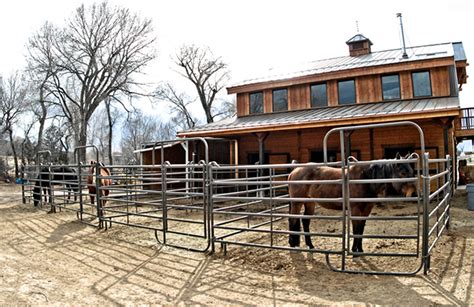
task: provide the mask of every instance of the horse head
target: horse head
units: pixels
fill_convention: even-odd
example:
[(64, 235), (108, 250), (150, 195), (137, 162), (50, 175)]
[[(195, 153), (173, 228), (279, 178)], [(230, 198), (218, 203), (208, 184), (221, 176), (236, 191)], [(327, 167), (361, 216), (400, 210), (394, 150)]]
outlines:
[[(393, 174), (392, 178), (414, 178), (414, 171), (410, 163), (398, 163), (393, 165)], [(416, 186), (414, 182), (392, 182), (392, 186), (398, 194), (402, 194), (407, 197), (411, 197), (417, 190)]]
[[(400, 163), (382, 164), (376, 163), (378, 164), (371, 164), (365, 172), (365, 177), (369, 179), (379, 179), (414, 178), (414, 171), (409, 163)], [(370, 190), (379, 197), (383, 197), (389, 194), (395, 194), (397, 195), (402, 194), (407, 197), (411, 197), (416, 190), (416, 185), (412, 182), (401, 182), (383, 183), (375, 182), (370, 184)]]

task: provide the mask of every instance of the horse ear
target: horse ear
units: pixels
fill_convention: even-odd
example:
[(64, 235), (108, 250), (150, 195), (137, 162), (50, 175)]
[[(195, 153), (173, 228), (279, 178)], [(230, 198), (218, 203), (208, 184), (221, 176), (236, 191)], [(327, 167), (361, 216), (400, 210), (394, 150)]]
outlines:
[(367, 178), (374, 179), (379, 178), (383, 178), (383, 168), (378, 164), (371, 164), (369, 168), (366, 170), (365, 174)]
[(401, 158), (401, 156), (399, 152), (397, 152), (396, 155), (395, 159), (400, 160)]

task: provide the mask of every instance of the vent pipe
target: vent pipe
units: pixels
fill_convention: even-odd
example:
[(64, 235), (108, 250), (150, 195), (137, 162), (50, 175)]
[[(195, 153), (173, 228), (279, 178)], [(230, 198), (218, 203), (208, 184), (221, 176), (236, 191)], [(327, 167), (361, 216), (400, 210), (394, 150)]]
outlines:
[(407, 52), (406, 54), (406, 49), (404, 33), (402, 19), (402, 15), (401, 13), (397, 13), (396, 15), (399, 19), (400, 20), (400, 24), (402, 40), (402, 49), (403, 51), (402, 58), (407, 59), (408, 57)]

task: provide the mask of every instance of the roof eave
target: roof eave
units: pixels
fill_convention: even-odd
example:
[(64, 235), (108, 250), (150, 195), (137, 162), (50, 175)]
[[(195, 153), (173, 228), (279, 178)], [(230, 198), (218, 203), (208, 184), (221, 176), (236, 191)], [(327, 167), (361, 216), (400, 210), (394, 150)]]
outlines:
[(376, 122), (390, 122), (404, 120), (419, 120), (433, 118), (444, 117), (459, 116), (460, 108), (459, 106), (441, 110), (425, 111), (413, 112), (406, 114), (392, 114), (367, 116), (363, 116), (359, 118), (355, 118), (347, 119), (347, 118), (328, 120), (319, 120), (316, 122), (279, 124), (267, 125), (229, 129), (230, 128), (220, 128), (212, 130), (208, 130), (194, 131), (178, 133), (178, 137), (197, 137), (195, 136), (206, 137), (211, 136), (216, 137), (227, 136), (239, 134), (245, 134), (259, 132), (305, 129), (316, 128), (339, 126), (344, 125), (351, 125), (366, 124)]

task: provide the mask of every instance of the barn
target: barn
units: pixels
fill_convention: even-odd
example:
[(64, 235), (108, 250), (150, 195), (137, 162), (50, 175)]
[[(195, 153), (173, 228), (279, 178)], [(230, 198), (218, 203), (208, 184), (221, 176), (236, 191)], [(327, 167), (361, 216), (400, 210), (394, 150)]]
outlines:
[[(229, 152), (236, 152), (235, 164), (274, 163), (287, 163), (294, 160), (301, 162), (323, 162), (323, 137), (333, 127), (402, 121), (408, 120), (416, 123), (424, 130), (426, 146), (431, 158), (439, 158), (448, 155), (455, 156), (456, 140), (472, 136), (474, 131), (461, 122), (466, 112), (460, 109), (459, 92), (467, 80), (467, 61), (462, 42), (452, 42), (378, 51), (372, 51), (372, 41), (360, 33), (347, 40), (348, 55), (320, 60), (281, 70), (273, 69), (261, 76), (242, 81), (227, 88), (228, 93), (236, 95), (237, 117), (179, 132), (178, 136), (182, 138), (204, 137), (223, 138), (235, 140), (228, 145), (233, 147)], [(351, 155), (361, 160), (392, 158), (398, 153), (420, 152), (420, 141), (416, 129), (409, 127), (389, 128), (356, 130), (347, 135), (347, 146)], [(339, 159), (339, 140), (335, 138), (329, 140), (327, 153), (330, 161)]]

